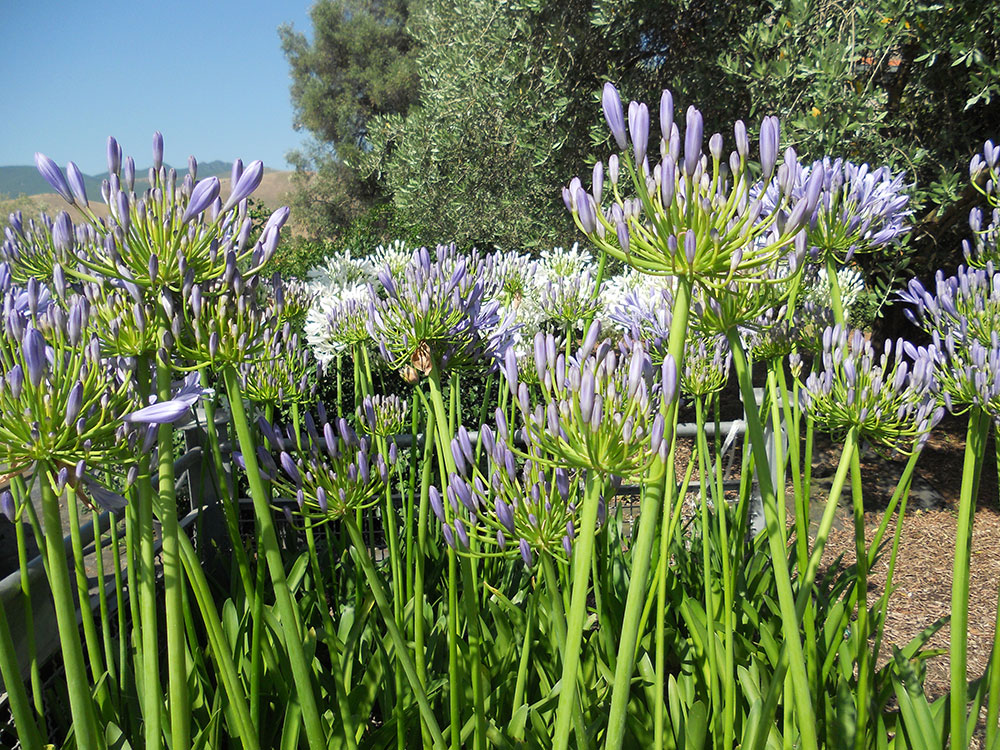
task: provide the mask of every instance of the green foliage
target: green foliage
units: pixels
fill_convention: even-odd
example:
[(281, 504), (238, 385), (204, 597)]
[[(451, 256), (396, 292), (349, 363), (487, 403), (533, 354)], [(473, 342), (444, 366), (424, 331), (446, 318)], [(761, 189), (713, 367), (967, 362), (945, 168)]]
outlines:
[(364, 147), (368, 122), (373, 116), (407, 111), (414, 98), (418, 79), (412, 39), (405, 30), (409, 11), (405, 0), (320, 0), (311, 10), (314, 33), (313, 42), (287, 25), (279, 30), (283, 48), (292, 68), (292, 98), (296, 108), (297, 126), (307, 128), (321, 140), (332, 144), (342, 159), (350, 160)]
[(782, 118), (783, 139), (808, 160), (831, 156), (904, 170), (913, 185), (914, 232), (904, 252), (879, 256), (864, 265), (868, 275), (883, 286), (894, 276), (929, 275), (937, 266), (955, 264), (972, 193), (963, 177), (969, 160), (985, 139), (997, 137), (996, 123), (1000, 120), (1000, 3), (995, 1), (938, 4), (909, 0), (885, 0), (839, 4), (818, 0), (773, 0), (763, 5), (760, 14), (719, 57), (719, 71), (747, 93), (749, 122), (771, 113)]

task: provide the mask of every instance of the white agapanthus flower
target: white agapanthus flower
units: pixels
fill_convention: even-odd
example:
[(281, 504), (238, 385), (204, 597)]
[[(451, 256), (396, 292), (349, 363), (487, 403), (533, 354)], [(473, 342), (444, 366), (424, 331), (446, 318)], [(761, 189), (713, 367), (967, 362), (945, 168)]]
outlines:
[(412, 259), (414, 251), (407, 248), (405, 241), (397, 239), (386, 245), (379, 244), (368, 258), (376, 274), (382, 267), (388, 266), (393, 276), (399, 276)]
[(339, 296), (342, 291), (360, 284), (367, 284), (375, 280), (377, 268), (369, 258), (352, 256), (352, 251), (348, 250), (337, 252), (325, 258), (322, 264), (308, 272), (308, 277), (317, 292), (323, 295)]
[(590, 276), (596, 276), (597, 266), (592, 256), (588, 251), (580, 249), (578, 243), (574, 243), (568, 250), (562, 247), (556, 247), (551, 250), (542, 251), (538, 268), (541, 284), (561, 278), (586, 274)]
[[(857, 301), (864, 289), (864, 283), (862, 275), (855, 268), (843, 267), (837, 271), (837, 278), (841, 293), (843, 308), (846, 316), (853, 305)], [(804, 281), (804, 288), (803, 301), (826, 307), (832, 307), (832, 288), (825, 267), (821, 267), (813, 280)]]

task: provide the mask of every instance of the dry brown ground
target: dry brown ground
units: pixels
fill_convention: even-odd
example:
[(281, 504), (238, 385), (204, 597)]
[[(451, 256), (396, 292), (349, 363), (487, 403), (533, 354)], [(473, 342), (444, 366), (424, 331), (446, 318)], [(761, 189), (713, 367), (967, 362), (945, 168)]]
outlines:
[[(890, 644), (903, 645), (938, 619), (950, 613), (953, 560), (965, 439), (966, 419), (949, 416), (936, 428), (917, 465), (916, 473), (942, 494), (946, 504), (942, 509), (906, 511), (887, 618), (882, 660), (891, 655)], [(998, 506), (995, 462), (988, 457), (983, 472), (973, 530), (969, 610), (968, 667), (970, 678), (983, 674), (992, 646), (1000, 580), (1000, 513)], [(883, 478), (897, 475), (903, 466), (872, 458), (862, 462), (866, 509), (866, 535), (869, 542), (882, 519), (892, 483)], [(842, 565), (851, 565), (854, 559), (853, 528), (847, 518), (831, 535), (824, 556), (827, 565), (843, 553)], [(932, 698), (947, 692), (949, 685), (949, 661), (947, 653), (928, 660), (925, 692)], [(889, 555), (877, 560), (870, 582), (870, 601), (884, 592)], [(927, 645), (931, 648), (948, 650), (951, 630), (946, 624)], [(836, 458), (836, 446), (830, 446), (819, 459), (829, 467)], [(993, 449), (991, 440), (986, 456), (991, 457)]]

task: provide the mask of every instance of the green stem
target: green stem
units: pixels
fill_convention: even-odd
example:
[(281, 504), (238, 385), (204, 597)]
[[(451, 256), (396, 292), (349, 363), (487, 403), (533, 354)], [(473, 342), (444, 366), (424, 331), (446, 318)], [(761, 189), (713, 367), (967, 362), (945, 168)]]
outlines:
[(765, 448), (766, 443), (759, 414), (753, 405), (755, 401), (748, 364), (737, 329), (733, 327), (727, 333), (735, 368), (744, 402), (751, 407), (745, 410), (752, 456), (763, 501), (765, 521), (780, 609), (784, 644), (788, 651), (788, 662), (792, 677), (796, 709), (796, 717), (801, 737), (801, 746), (807, 750), (815, 750), (818, 746), (813, 705), (807, 677), (799, 631), (799, 619), (797, 615), (785, 547), (782, 542), (784, 535), (779, 526), (779, 518), (776, 506), (778, 501), (771, 477), (770, 468)]
[(868, 646), (869, 624), (869, 616), (867, 599), (868, 551), (865, 538), (865, 525), (862, 483), (858, 453), (856, 450), (851, 460), (853, 517), (855, 530), (856, 564), (856, 572), (854, 587), (857, 594), (857, 632), (854, 636), (858, 645), (858, 680), (856, 694), (856, 715), (855, 746), (856, 750), (863, 750), (866, 744), (869, 707), (869, 685), (870, 677), (868, 673), (870, 654)]
[[(42, 750), (42, 738), (33, 715), (33, 708), (27, 694), (21, 677), (16, 649), (10, 630), (6, 614), (7, 603), (0, 603), (0, 675), (3, 679), (3, 686), (7, 694), (7, 699), (17, 732), (20, 745), (23, 750)], [(21, 567), (21, 577), (26, 577), (28, 572), (27, 568)]]
[(297, 608), (289, 590), (279, 544), (258, 463), (252, 436), (238, 383), (238, 374), (232, 365), (225, 367), (224, 377), (234, 424), (245, 463), (248, 483), (260, 532), (260, 540), (270, 575), (276, 602), (275, 606), (283, 625), (285, 643), (309, 746), (319, 748), (326, 746), (326, 738), (316, 700), (312, 673), (306, 660)]
[[(715, 619), (715, 601), (712, 571), (711, 540), (711, 529), (707, 491), (710, 482), (709, 475), (709, 466), (710, 458), (704, 432), (705, 419), (702, 398), (697, 396), (695, 400), (698, 440), (699, 472), (699, 493), (702, 530), (702, 555), (704, 599), (706, 621), (706, 654), (709, 667), (708, 684), (716, 721), (721, 720), (723, 713), (717, 710), (725, 705), (721, 696), (720, 677), (715, 641), (716, 624)], [(718, 727), (713, 727), (713, 736), (717, 737), (721, 735)], [(728, 556), (728, 549), (722, 548), (722, 557)], [(716, 504), (716, 513), (722, 513), (722, 509)], [(720, 588), (725, 588), (725, 582), (720, 582)], [(722, 679), (731, 679), (728, 674)]]
[(969, 416), (962, 479), (959, 502), (953, 575), (950, 647), (950, 741), (953, 748), (966, 748), (967, 670), (969, 582), (972, 532), (976, 500), (975, 493), (984, 457), (989, 420), (989, 416), (980, 408), (974, 407)]
[[(672, 453), (666, 464), (657, 457), (644, 488), (635, 547), (632, 554), (633, 568), (629, 584), (616, 663), (607, 733), (606, 750), (620, 750), (624, 739), (627, 710), (642, 611), (647, 595), (647, 579), (664, 495), (667, 466), (673, 464)], [(674, 301), (673, 314), (668, 342), (668, 351), (675, 361), (678, 373), (683, 372), (684, 348), (692, 290), (692, 280), (679, 277)], [(677, 402), (676, 398), (670, 405), (664, 405), (668, 433), (672, 434), (676, 418)], [(672, 439), (669, 434), (663, 440)]]
[[(22, 519), (18, 518), (15, 523), (15, 528), (19, 567), (21, 574), (21, 588), (26, 638), (30, 664), (30, 679), (32, 698), (37, 717), (42, 724), (42, 732), (45, 732), (44, 710), (41, 680), (34, 629), (34, 615), (28, 564), (27, 545), (25, 525)], [(26, 491), (21, 477), (16, 477), (11, 485), (19, 506), (23, 503), (32, 502)]]
[[(101, 513), (95, 508), (92, 513), (92, 523), (94, 530), (95, 563), (98, 585), (98, 595), (103, 647), (109, 681), (115, 704), (119, 703), (118, 688), (118, 679), (113, 648), (113, 641), (110, 628), (110, 615), (106, 587), (101, 524)], [(108, 518), (111, 525), (115, 524), (116, 520), (113, 514), (109, 514)]]
[[(463, 580), (466, 590), (462, 593), (466, 611), (467, 643), (468, 647), (476, 724), (475, 745), (477, 749), (485, 748), (486, 734), (485, 692), (482, 675), (481, 637), (479, 616), (478, 592), (475, 582), (475, 574), (472, 557), (463, 557), (461, 563)], [(448, 475), (442, 483), (442, 489), (446, 489), (446, 483), (451, 474), (458, 473), (450, 446), (451, 436), (447, 427), (449, 422), (445, 411), (438, 368), (435, 363), (428, 377), (431, 403), (434, 410), (437, 427), (438, 454), (443, 457)], [(449, 548), (449, 623), (453, 606), (457, 606), (457, 563), (455, 551)], [(452, 683), (450, 692), (452, 697), (452, 728), (453, 744), (457, 750), (456, 733), (460, 728), (456, 713), (457, 683)], [(456, 660), (451, 664), (450, 680), (457, 680), (457, 633), (455, 654), (451, 654), (451, 631), (449, 630), (449, 652)], [(456, 608), (454, 626), (457, 630), (457, 612)], [(457, 404), (453, 413), (457, 421)], [(457, 396), (457, 387), (453, 391)]]
[[(216, 405), (214, 397), (204, 400), (206, 422), (205, 427), (214, 470), (221, 496), (219, 502), (222, 508), (233, 553), (246, 601), (251, 601), (254, 594), (254, 587), (249, 559), (240, 534), (237, 510), (238, 500), (224, 467), (218, 430), (216, 424)], [(199, 372), (201, 386), (206, 388), (210, 386), (207, 368), (202, 368)]]
[[(184, 620), (184, 580), (180, 558), (178, 537), (179, 531), (174, 469), (173, 424), (167, 423), (158, 427), (158, 513), (161, 524), (161, 554), (163, 577), (167, 650), (169, 709), (171, 736), (171, 750), (188, 750), (191, 743), (191, 710), (188, 687), (188, 664)], [(156, 357), (156, 381), (159, 401), (164, 402), (171, 400), (171, 369), (168, 363)], [(167, 328), (161, 327), (160, 338), (167, 334)]]
[(360, 530), (354, 518), (347, 514), (343, 521), (351, 539), (355, 553), (374, 596), (376, 603), (393, 644), (397, 657), (402, 664), (411, 689), (415, 695), (424, 724), (431, 736), (433, 747), (437, 750), (444, 750), (445, 744), (440, 729), (409, 656), (407, 645), (397, 626), (381, 580), (365, 544)]
[(567, 618), (567, 630), (563, 654), (563, 665), (554, 733), (554, 750), (567, 750), (572, 732), (571, 725), (576, 697), (577, 672), (579, 668), (582, 637), (586, 619), (586, 608), (589, 591), (590, 569), (596, 531), (599, 497), (603, 481), (593, 470), (587, 472), (585, 493), (579, 536), (575, 543), (571, 562), (572, 576), (572, 591), (570, 607)]
[(62, 538), (62, 526), (58, 499), (51, 484), (55, 474), (54, 467), (47, 461), (38, 461), (38, 471), (42, 497), (44, 527), (47, 541), (48, 569), (49, 581), (54, 604), (76, 743), (78, 750), (93, 750), (102, 746), (96, 720), (95, 709), (91, 696), (91, 686), (88, 680), (68, 571), (69, 564)]
[[(92, 685), (97, 686), (104, 673), (103, 659), (98, 644), (96, 625), (94, 621), (89, 589), (89, 580), (85, 569), (76, 492), (73, 486), (67, 485), (65, 490), (67, 514), (70, 528), (71, 545), (77, 589), (77, 595), (87, 657), (89, 661)], [(108, 708), (109, 694), (105, 681), (101, 686), (95, 697), (102, 714)]]
[(193, 593), (202, 616), (211, 649), (216, 661), (224, 688), (232, 711), (225, 712), (226, 718), (233, 717), (235, 734), (240, 738), (243, 750), (259, 750), (259, 734), (252, 719), (243, 686), (236, 669), (230, 649), (230, 643), (226, 635), (199, 558), (187, 536), (182, 532), (178, 538), (180, 555)]

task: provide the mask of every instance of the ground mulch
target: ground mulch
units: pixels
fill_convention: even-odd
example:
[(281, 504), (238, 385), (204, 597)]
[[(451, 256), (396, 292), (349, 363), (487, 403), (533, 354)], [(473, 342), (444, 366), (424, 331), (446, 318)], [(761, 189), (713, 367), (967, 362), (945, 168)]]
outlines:
[[(906, 510), (880, 661), (891, 658), (891, 644), (903, 646), (935, 621), (951, 613), (952, 571), (967, 419), (949, 415), (936, 427), (917, 464), (916, 475), (941, 494), (940, 507)], [(997, 475), (991, 439), (982, 475), (973, 528), (969, 610), (968, 671), (970, 679), (984, 673), (992, 649), (1000, 579), (1000, 509), (997, 498)], [(862, 467), (866, 513), (866, 536), (870, 543), (904, 462), (888, 461), (866, 452)], [(950, 630), (946, 623), (926, 646), (946, 652), (927, 661), (925, 691), (930, 699), (948, 692)], [(824, 564), (829, 566), (842, 554), (841, 565), (851, 565), (854, 560), (854, 532), (849, 509), (845, 507), (843, 520), (831, 534), (824, 552)], [(876, 599), (884, 590), (889, 559), (888, 550), (875, 564), (870, 580), (869, 601)], [(820, 474), (835, 465), (839, 449), (827, 441), (820, 441), (816, 465)], [(895, 528), (895, 516), (889, 528)]]

